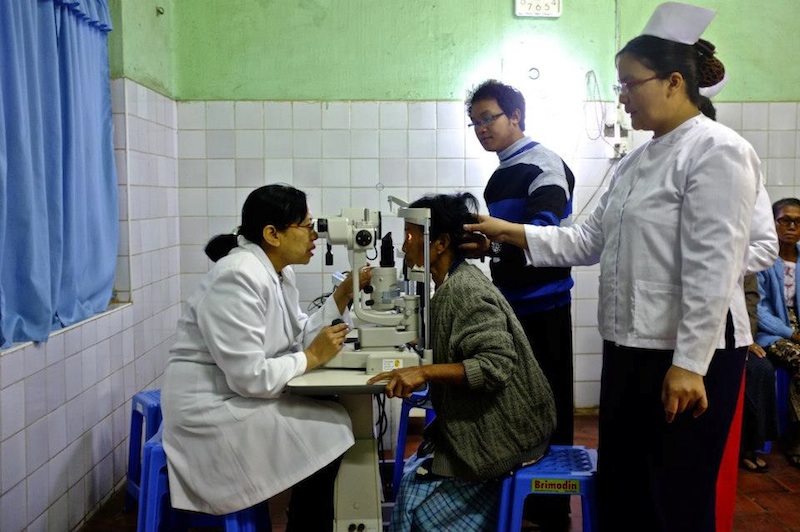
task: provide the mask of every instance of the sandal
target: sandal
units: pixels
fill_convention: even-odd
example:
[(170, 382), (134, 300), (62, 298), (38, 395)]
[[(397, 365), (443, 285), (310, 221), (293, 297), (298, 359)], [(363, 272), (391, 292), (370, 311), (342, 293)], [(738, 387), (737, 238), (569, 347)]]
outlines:
[[(740, 467), (750, 472), (761, 473), (766, 473), (769, 469), (769, 467), (764, 460), (757, 456), (756, 452), (752, 451), (743, 453), (740, 457)], [(793, 457), (797, 459), (797, 463), (796, 467), (800, 468), (800, 455)], [(790, 464), (791, 463), (791, 456), (790, 459)]]
[(792, 455), (787, 455), (787, 459), (790, 465), (793, 467), (800, 469), (800, 454), (790, 454)]

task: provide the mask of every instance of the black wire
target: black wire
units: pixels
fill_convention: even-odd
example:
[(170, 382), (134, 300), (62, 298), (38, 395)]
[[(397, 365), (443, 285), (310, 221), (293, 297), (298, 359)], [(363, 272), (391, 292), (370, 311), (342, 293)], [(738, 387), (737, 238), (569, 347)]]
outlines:
[(386, 396), (382, 394), (375, 394), (378, 410), (378, 416), (375, 424), (377, 428), (377, 444), (379, 460), (379, 466), (380, 486), (384, 486), (383, 470), (380, 466), (384, 459), (384, 450), (383, 437), (386, 433), (388, 429), (388, 419), (386, 415)]

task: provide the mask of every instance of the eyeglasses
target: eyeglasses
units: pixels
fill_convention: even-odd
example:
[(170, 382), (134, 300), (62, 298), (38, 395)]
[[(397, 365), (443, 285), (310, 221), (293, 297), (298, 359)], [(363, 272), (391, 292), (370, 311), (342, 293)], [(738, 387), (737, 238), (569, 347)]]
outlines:
[(794, 218), (786, 216), (782, 216), (784, 217), (777, 218), (776, 221), (777, 224), (784, 228), (787, 228), (793, 225), (800, 228), (800, 218)]
[(613, 85), (613, 91), (618, 95), (624, 95), (629, 94), (632, 89), (647, 82), (655, 79), (659, 79), (659, 76), (656, 75), (645, 79), (639, 80), (634, 80), (623, 82), (618, 83), (620, 84)]
[(312, 218), (307, 224), (291, 224), (286, 227), (289, 227), (300, 228), (308, 230), (310, 232), (312, 232), (316, 230), (316, 220)]
[(468, 124), (468, 127), (476, 127), (474, 128), (484, 127), (488, 126), (506, 113), (501, 112), (500, 113), (493, 115), (488, 116)]

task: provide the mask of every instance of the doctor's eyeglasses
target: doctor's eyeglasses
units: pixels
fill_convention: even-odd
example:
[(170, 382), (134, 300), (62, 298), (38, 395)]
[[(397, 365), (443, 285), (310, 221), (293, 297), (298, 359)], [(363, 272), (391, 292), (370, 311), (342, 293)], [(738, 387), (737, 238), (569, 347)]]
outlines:
[(311, 219), (308, 223), (302, 224), (291, 224), (286, 227), (289, 227), (300, 228), (308, 230), (310, 232), (316, 231), (316, 221), (315, 219)]

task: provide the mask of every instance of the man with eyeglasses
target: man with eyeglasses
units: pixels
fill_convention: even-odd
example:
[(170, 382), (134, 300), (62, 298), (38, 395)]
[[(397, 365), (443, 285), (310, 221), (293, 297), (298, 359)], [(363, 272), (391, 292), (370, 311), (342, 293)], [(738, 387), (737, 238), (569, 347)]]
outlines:
[[(491, 216), (514, 222), (547, 226), (557, 226), (571, 215), (574, 184), (574, 174), (558, 155), (525, 135), (525, 99), (517, 89), (495, 80), (487, 80), (477, 87), (467, 100), (466, 109), (477, 138), (485, 150), (498, 153), (499, 165), (486, 185), (484, 198)], [(539, 268), (528, 266), (522, 250), (515, 246), (482, 240), (467, 246), (475, 256), (489, 255), (492, 279), (510, 303), (523, 326), (536, 358), (551, 386), (556, 403), (558, 425), (550, 443), (568, 445), (573, 444), (573, 375), (570, 302), (570, 290), (573, 285), (570, 268)], [(537, 523), (541, 530), (564, 530), (569, 521), (569, 497), (538, 496), (528, 498), (524, 517)]]

